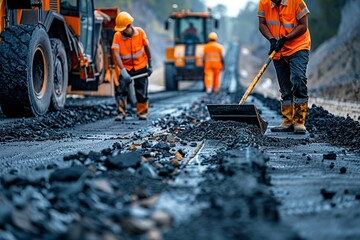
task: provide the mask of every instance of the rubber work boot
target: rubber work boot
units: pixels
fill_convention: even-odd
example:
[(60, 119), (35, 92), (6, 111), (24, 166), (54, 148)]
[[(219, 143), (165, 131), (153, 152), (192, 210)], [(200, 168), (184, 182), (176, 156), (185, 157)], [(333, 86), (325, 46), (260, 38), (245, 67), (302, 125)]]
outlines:
[(147, 115), (146, 114), (142, 114), (138, 116), (139, 120), (147, 120)]
[(148, 103), (139, 103), (139, 101), (136, 105), (137, 109), (137, 115), (140, 121), (141, 120), (146, 120), (148, 115)]
[(120, 97), (116, 97), (116, 101), (117, 109), (119, 113), (120, 114), (116, 116), (114, 120), (117, 121), (122, 121), (124, 120), (126, 115), (126, 111), (125, 110), (127, 106), (127, 102), (126, 99), (124, 99)]
[(293, 117), (294, 129), (294, 133), (297, 134), (304, 134), (306, 133), (306, 129), (305, 124), (306, 117), (308, 106), (307, 101), (306, 103), (298, 104), (299, 103), (294, 103), (294, 113)]
[(278, 126), (271, 128), (271, 131), (274, 132), (292, 132), (294, 131), (293, 122), (293, 104), (289, 105), (282, 105), (281, 108), (281, 112), (284, 118), (284, 119), (280, 126)]
[(123, 121), (125, 118), (126, 117), (122, 114), (117, 115), (114, 119), (114, 121)]

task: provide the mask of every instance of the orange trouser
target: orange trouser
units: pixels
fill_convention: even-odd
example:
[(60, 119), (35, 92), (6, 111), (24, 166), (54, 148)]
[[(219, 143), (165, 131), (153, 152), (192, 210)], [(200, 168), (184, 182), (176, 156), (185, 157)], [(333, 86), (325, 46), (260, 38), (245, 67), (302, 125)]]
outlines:
[(220, 88), (220, 83), (221, 69), (219, 68), (205, 68), (204, 71), (205, 76), (204, 79), (205, 88), (208, 90), (208, 89), (212, 89), (215, 92), (219, 92)]

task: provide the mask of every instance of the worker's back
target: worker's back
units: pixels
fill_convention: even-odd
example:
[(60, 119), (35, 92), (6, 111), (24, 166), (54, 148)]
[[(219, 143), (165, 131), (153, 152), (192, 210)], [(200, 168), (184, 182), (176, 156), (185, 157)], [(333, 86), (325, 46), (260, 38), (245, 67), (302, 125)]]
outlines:
[(216, 68), (223, 69), (222, 58), (224, 50), (223, 46), (219, 43), (215, 41), (209, 41), (204, 47), (204, 54), (205, 68)]

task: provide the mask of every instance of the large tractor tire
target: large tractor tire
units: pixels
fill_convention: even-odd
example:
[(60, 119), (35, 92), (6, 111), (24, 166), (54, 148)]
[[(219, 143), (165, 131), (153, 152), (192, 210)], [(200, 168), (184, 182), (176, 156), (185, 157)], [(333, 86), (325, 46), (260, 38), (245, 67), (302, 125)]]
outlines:
[(0, 100), (1, 108), (4, 114), (9, 117), (30, 116), (39, 116), (45, 114), (49, 108), (53, 87), (53, 61), (50, 41), (47, 33), (43, 26), (39, 25), (16, 25), (11, 26), (1, 33), (0, 52)]
[(167, 91), (177, 91), (178, 89), (178, 82), (175, 78), (174, 76), (175, 74), (174, 70), (174, 65), (171, 63), (165, 63), (165, 86)]
[(51, 99), (50, 110), (56, 111), (64, 109), (66, 99), (68, 82), (69, 74), (69, 70), (68, 61), (64, 46), (61, 40), (54, 38), (50, 39), (53, 57), (54, 71), (54, 81), (52, 95)]

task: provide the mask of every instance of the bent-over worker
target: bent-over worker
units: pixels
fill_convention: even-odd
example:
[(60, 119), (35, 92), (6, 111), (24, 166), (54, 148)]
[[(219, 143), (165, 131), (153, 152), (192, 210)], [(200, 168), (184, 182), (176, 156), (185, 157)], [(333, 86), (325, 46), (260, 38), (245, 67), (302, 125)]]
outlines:
[(217, 35), (215, 32), (211, 32), (208, 36), (209, 41), (204, 47), (203, 53), (204, 55), (204, 81), (205, 87), (207, 94), (212, 92), (217, 93), (220, 91), (221, 72), (224, 66), (224, 57), (223, 59), (224, 50), (223, 46), (217, 42)]
[(148, 116), (148, 77), (152, 72), (151, 54), (147, 37), (143, 29), (139, 27), (132, 26), (134, 19), (128, 12), (120, 12), (116, 18), (115, 34), (114, 35), (111, 49), (116, 63), (120, 69), (121, 76), (120, 74), (118, 86), (115, 87), (115, 96), (119, 113), (115, 120), (118, 121), (124, 120), (126, 115), (127, 99), (129, 92), (129, 85), (132, 81), (131, 77), (142, 74), (148, 73), (148, 76), (142, 77), (134, 79), (135, 94), (137, 103), (136, 104), (136, 109), (137, 115), (140, 120), (146, 120)]
[(292, 132), (302, 134), (306, 133), (305, 123), (308, 106), (308, 94), (306, 73), (311, 43), (310, 34), (308, 27), (308, 17), (309, 11), (304, 0), (260, 0), (258, 9), (259, 25), (259, 29), (263, 36), (269, 40), (270, 44), (270, 50), (269, 54), (275, 50), (277, 52), (273, 59), (281, 94), (281, 112), (284, 118), (281, 125), (270, 129), (274, 132)]

